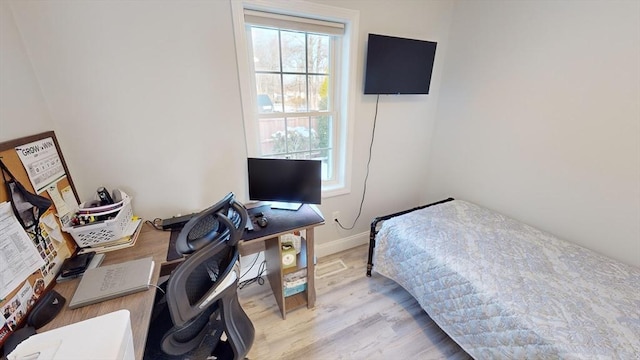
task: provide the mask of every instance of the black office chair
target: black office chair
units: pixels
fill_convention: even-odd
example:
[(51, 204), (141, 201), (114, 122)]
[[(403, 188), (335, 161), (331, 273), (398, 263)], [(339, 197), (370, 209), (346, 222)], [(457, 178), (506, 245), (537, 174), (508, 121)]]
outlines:
[[(145, 351), (145, 359), (244, 359), (254, 340), (255, 330), (250, 320), (240, 305), (237, 296), (237, 287), (239, 276), (239, 258), (237, 244), (241, 237), (248, 217), (245, 207), (234, 199), (234, 195), (230, 193), (224, 199), (195, 216), (183, 227), (176, 241), (176, 250), (188, 258), (173, 271), (166, 283), (166, 295), (157, 297), (156, 304)], [(220, 338), (223, 334), (227, 337), (224, 341)]]

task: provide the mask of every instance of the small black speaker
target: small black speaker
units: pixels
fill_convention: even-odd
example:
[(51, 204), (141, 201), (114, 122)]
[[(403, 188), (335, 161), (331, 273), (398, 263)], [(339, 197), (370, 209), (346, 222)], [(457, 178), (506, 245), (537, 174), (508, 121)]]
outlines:
[(49, 290), (35, 305), (29, 314), (27, 321), (27, 325), (37, 329), (45, 325), (55, 318), (56, 315), (62, 310), (65, 303), (66, 303), (66, 299), (54, 290)]

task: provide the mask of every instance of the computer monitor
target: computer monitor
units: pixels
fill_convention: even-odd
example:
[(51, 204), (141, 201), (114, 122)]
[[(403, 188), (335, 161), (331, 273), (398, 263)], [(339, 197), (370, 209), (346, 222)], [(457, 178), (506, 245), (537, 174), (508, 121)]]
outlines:
[(250, 200), (271, 202), (271, 208), (298, 210), (303, 203), (321, 204), (321, 161), (317, 160), (285, 159), (261, 158), (248, 158), (248, 180)]

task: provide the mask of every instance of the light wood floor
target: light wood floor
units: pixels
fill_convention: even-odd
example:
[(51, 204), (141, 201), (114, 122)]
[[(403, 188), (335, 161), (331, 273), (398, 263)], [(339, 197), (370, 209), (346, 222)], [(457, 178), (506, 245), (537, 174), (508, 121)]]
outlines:
[(318, 259), (316, 283), (317, 295), (316, 307), (312, 309), (301, 308), (288, 313), (286, 320), (282, 320), (279, 310), (266, 279), (264, 285), (254, 283), (239, 290), (240, 302), (256, 327), (256, 337), (248, 356), (250, 360), (328, 359), (471, 359), (468, 355), (435, 324), (408, 293), (397, 284), (375, 273), (370, 279), (366, 275), (367, 245)]

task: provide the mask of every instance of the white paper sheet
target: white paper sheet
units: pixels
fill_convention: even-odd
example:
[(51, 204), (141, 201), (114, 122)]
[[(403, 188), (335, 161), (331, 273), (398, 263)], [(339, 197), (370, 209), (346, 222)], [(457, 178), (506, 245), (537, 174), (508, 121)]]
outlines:
[(10, 292), (16, 288), (34, 272), (45, 264), (36, 247), (29, 236), (19, 223), (13, 212), (9, 202), (0, 203), (0, 298), (5, 298)]
[(65, 201), (58, 190), (57, 183), (53, 183), (47, 188), (47, 192), (53, 202), (59, 217), (62, 217), (66, 215), (71, 211), (68, 207)]
[(52, 213), (48, 213), (40, 218), (40, 223), (44, 225), (47, 232), (50, 238), (60, 243), (65, 240), (64, 239), (61, 232), (60, 228)]
[(51, 184), (55, 183), (66, 175), (63, 165), (52, 137), (26, 144), (15, 148), (19, 157), (36, 192), (39, 194), (45, 190)]
[(79, 204), (70, 186), (68, 186), (60, 190), (61, 195), (67, 206), (72, 211), (78, 208)]

